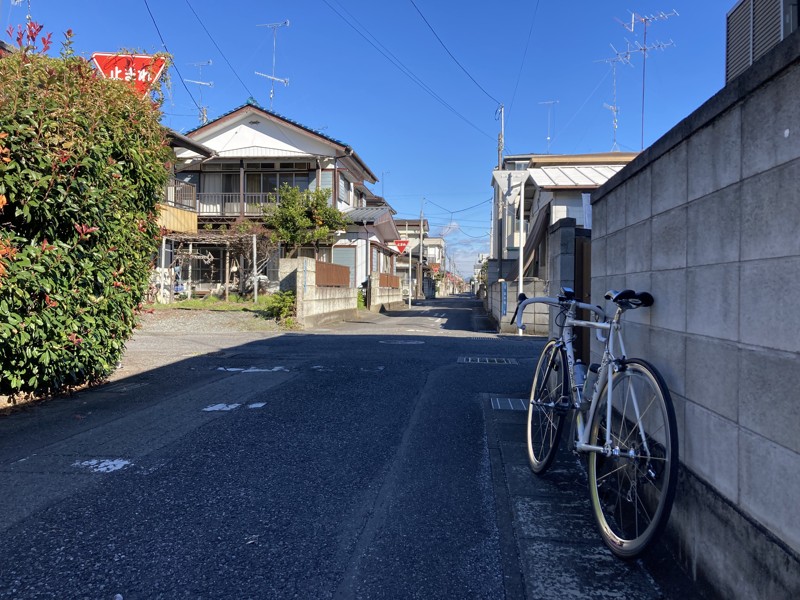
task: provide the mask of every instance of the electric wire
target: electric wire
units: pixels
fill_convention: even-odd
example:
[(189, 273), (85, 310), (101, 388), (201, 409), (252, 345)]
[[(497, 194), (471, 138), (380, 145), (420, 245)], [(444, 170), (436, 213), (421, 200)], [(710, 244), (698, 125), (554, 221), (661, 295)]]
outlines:
[[(518, 73), (513, 92), (511, 102), (509, 106), (508, 113), (510, 113), (513, 108), (514, 103), (524, 66), (527, 55), (532, 34), (536, 20), (539, 4), (539, 0), (537, 0), (534, 11), (523, 55)], [(509, 119), (509, 115), (506, 115), (506, 123)]]
[[(408, 68), (387, 49), (354, 17), (345, 9), (339, 5), (342, 10), (347, 13), (356, 24), (369, 34), (369, 37), (346, 18), (327, 0), (321, 0), (351, 28), (399, 70), (426, 92), (456, 116), (478, 132), (490, 139), (495, 140), (494, 136), (484, 131), (460, 113), (435, 92)], [(370, 37), (374, 39), (374, 43)]]
[(250, 97), (255, 97), (244, 82), (220, 48), (208, 30), (205, 25), (188, 0), (185, 2), (213, 44), (233, 73), (237, 79), (241, 84)]
[(412, 5), (446, 52), (455, 63), (480, 90), (491, 100), (497, 104), (501, 104), (500, 101), (495, 98), (485, 90), (456, 58), (444, 43), (440, 37), (414, 1), (415, 0), (409, 0)]
[[(163, 46), (164, 50), (169, 53), (167, 46), (148, 3), (148, 0), (143, 0), (148, 13), (151, 19)], [(177, 74), (185, 90), (191, 99), (196, 108), (200, 111), (201, 109), (185, 82), (183, 77), (178, 69), (177, 64), (173, 61), (172, 67)]]

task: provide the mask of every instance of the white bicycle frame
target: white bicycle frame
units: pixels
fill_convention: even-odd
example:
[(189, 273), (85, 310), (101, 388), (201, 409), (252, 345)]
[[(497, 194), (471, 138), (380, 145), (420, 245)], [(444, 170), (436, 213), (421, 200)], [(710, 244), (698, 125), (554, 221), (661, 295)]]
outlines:
[[(575, 424), (577, 429), (577, 434), (574, 438), (575, 450), (582, 452), (598, 452), (608, 456), (620, 454), (620, 448), (612, 445), (611, 433), (612, 405), (612, 387), (610, 383), (606, 388), (607, 398), (606, 409), (606, 437), (604, 446), (589, 445), (589, 429), (588, 424), (592, 423), (600, 398), (600, 391), (605, 383), (610, 381), (614, 372), (620, 369), (620, 363), (615, 356), (615, 339), (618, 344), (623, 361), (626, 355), (622, 336), (620, 318), (624, 310), (619, 307), (610, 322), (605, 312), (599, 307), (573, 300), (564, 300), (548, 297), (536, 297), (526, 299), (519, 304), (516, 320), (518, 328), (525, 329), (523, 318), (524, 309), (528, 304), (543, 303), (566, 311), (566, 318), (559, 337), (559, 343), (564, 347), (567, 358), (571, 392), (570, 397), (576, 410)], [(594, 384), (586, 422), (582, 419), (584, 414), (580, 409), (583, 401), (583, 389), (577, 384), (574, 371), (575, 361), (573, 343), (573, 331), (575, 327), (595, 329), (597, 340), (605, 345), (597, 380)], [(601, 321), (587, 321), (575, 319), (577, 309), (586, 309), (599, 317)], [(638, 423), (641, 417), (634, 389), (632, 393), (632, 404)], [(649, 455), (643, 426), (640, 432), (645, 451)], [(601, 335), (603, 331), (608, 332), (606, 336)]]

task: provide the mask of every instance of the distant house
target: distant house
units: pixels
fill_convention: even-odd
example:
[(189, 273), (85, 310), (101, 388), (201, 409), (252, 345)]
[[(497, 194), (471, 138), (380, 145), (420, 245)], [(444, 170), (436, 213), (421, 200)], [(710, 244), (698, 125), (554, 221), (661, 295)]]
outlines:
[[(238, 221), (260, 221), (265, 206), (280, 202), (280, 190), (285, 184), (303, 190), (330, 189), (330, 203), (348, 216), (353, 223), (330, 244), (320, 249), (317, 260), (349, 266), (351, 286), (359, 286), (372, 271), (392, 272), (394, 252), (385, 243), (395, 236), (391, 206), (368, 208), (368, 200), (375, 197), (365, 185), (377, 183), (377, 177), (350, 145), (254, 104), (245, 104), (187, 133), (185, 137), (213, 153), (209, 157), (189, 147), (177, 148), (176, 154), (180, 163), (176, 170), (176, 180), (196, 188), (198, 237), (195, 241), (214, 257), (212, 261), (192, 261), (192, 272), (182, 274), (183, 279), (190, 279), (195, 290), (203, 293), (221, 285), (226, 268), (225, 247), (208, 242), (214, 232), (230, 228)], [(277, 277), (277, 262), (258, 259), (259, 276)], [(300, 248), (298, 257), (315, 257), (315, 248)], [(242, 264), (232, 268), (244, 269), (249, 256), (231, 257)]]
[(9, 54), (14, 50), (12, 46), (7, 43), (3, 41), (0, 41), (0, 58)]
[(493, 171), (491, 181), (494, 193), (490, 251), (489, 285), (499, 279), (513, 280), (518, 278), (520, 256), (522, 256), (522, 271), (526, 277), (547, 278), (548, 248), (548, 228), (562, 219), (573, 218), (577, 227), (591, 230), (591, 213), (590, 194), (629, 163), (638, 154), (632, 153), (612, 152), (576, 155), (547, 155), (531, 154), (507, 156), (503, 162), (503, 168)]

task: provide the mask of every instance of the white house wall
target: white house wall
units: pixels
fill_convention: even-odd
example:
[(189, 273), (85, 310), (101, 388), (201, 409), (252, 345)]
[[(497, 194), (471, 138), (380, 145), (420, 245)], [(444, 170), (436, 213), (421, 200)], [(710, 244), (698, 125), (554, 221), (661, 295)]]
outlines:
[(552, 201), (551, 218), (550, 225), (554, 224), (564, 218), (574, 218), (578, 227), (584, 227), (584, 214), (582, 198), (580, 190), (573, 193), (565, 194), (557, 193)]
[(241, 119), (222, 126), (206, 135), (199, 135), (194, 139), (217, 152), (219, 156), (252, 157), (264, 158), (293, 156), (329, 156), (335, 154), (335, 148), (296, 130), (284, 127), (260, 115), (250, 114)]

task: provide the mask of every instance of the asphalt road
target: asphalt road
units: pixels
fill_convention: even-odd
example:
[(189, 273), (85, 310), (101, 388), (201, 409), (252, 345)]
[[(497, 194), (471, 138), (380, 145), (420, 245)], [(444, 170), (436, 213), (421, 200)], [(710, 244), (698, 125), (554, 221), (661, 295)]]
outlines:
[[(671, 588), (674, 568), (652, 573), (647, 562), (624, 563), (610, 557), (579, 508), (587, 489), (569, 467), (553, 485), (576, 499), (567, 507), (520, 468), (520, 412), (491, 409), (491, 398), (525, 397), (541, 340), (490, 334), (478, 301), (456, 296), (381, 315), (364, 313), (357, 320), (306, 332), (286, 333), (247, 327), (234, 330), (185, 313), (136, 334), (118, 372), (106, 386), (23, 409), (0, 420), (0, 598), (397, 598), (686, 597), (687, 587)], [(547, 526), (574, 515), (581, 533), (575, 541), (536, 530), (549, 501), (554, 507)]]

